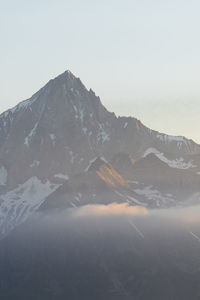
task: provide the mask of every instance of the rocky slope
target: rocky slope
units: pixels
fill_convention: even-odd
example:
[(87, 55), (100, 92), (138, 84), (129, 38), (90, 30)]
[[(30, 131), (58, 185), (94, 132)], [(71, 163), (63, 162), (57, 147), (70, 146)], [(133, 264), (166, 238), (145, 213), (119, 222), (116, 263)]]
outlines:
[(76, 175), (84, 172), (96, 157), (102, 157), (110, 162), (116, 154), (122, 153), (130, 156), (133, 161), (147, 157), (151, 152), (164, 163), (167, 169), (185, 170), (197, 175), (200, 170), (200, 145), (183, 137), (174, 137), (151, 130), (142, 124), (139, 120), (129, 117), (117, 117), (103, 106), (100, 100), (91, 89), (87, 90), (83, 83), (68, 70), (49, 82), (29, 99), (20, 103), (15, 107), (0, 115), (0, 216), (0, 231), (4, 233), (25, 219), (41, 206), (44, 200), (65, 182), (69, 178), (75, 181)]

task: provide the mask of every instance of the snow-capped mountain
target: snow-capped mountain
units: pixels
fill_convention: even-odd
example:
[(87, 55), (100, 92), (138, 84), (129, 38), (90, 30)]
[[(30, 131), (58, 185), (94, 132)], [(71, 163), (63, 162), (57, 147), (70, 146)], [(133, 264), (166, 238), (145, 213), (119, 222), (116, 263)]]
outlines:
[(22, 102), (13, 108), (0, 115), (0, 217), (0, 230), (6, 233), (6, 228), (10, 228), (23, 221), (43, 203), (46, 197), (52, 193), (70, 178), (87, 170), (92, 160), (99, 156), (110, 162), (114, 156), (120, 153), (128, 154), (133, 161), (144, 158), (152, 153), (169, 168), (183, 169), (196, 173), (200, 172), (200, 145), (183, 137), (174, 137), (151, 130), (145, 126), (137, 119), (130, 117), (117, 117), (103, 106), (100, 100), (91, 89), (87, 90), (79, 78), (75, 77), (69, 70), (49, 82), (29, 99)]

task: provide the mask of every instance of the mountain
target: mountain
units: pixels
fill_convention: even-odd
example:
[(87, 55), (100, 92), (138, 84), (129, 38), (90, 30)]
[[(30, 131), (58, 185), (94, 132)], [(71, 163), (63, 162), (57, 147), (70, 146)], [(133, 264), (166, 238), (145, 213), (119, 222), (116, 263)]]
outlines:
[(101, 158), (97, 158), (91, 162), (85, 172), (73, 176), (50, 195), (46, 198), (44, 202), (41, 206), (39, 210), (42, 211), (51, 210), (53, 209), (58, 210), (92, 204), (108, 204), (112, 202), (121, 203), (127, 202), (133, 205), (142, 205), (146, 206), (146, 202), (142, 202), (142, 198), (136, 194), (128, 183), (112, 166), (112, 165)]
[(193, 170), (193, 168), (183, 168), (182, 164), (179, 168), (176, 164), (172, 166), (161, 159), (153, 153), (151, 153), (141, 158), (136, 161), (132, 160), (128, 155), (120, 154), (115, 155), (111, 161), (113, 166), (129, 184), (136, 194), (142, 196), (148, 207), (164, 207), (182, 205), (198, 199), (200, 190), (200, 175)]
[[(183, 137), (174, 137), (154, 131), (146, 127), (137, 119), (130, 117), (118, 117), (113, 113), (109, 112), (102, 104), (100, 100), (91, 89), (87, 90), (79, 78), (75, 77), (69, 70), (49, 82), (29, 99), (20, 103), (15, 107), (5, 112), (0, 115), (0, 233), (5, 234), (18, 224), (25, 220), (37, 210), (38, 210), (48, 196), (51, 197), (55, 191), (65, 189), (63, 186), (76, 186), (76, 182), (94, 181), (91, 174), (95, 173), (94, 184), (96, 190), (100, 182), (108, 187), (109, 191), (113, 193), (113, 187), (109, 186), (96, 171), (87, 169), (91, 162), (97, 158), (102, 157), (109, 162), (108, 170), (119, 174), (123, 178), (121, 171), (128, 162), (122, 163), (121, 169), (111, 165), (113, 158), (120, 154), (130, 156), (132, 162), (139, 161), (140, 166), (152, 152), (164, 169), (168, 170), (172, 180), (178, 176), (175, 171), (186, 174), (192, 174), (190, 179), (193, 183), (193, 178), (198, 181), (198, 174), (200, 170), (200, 145)], [(144, 174), (136, 176), (138, 180), (143, 179)], [(138, 193), (138, 199), (142, 197), (147, 200), (143, 195)], [(131, 177), (123, 180), (131, 180), (136, 177)], [(132, 194), (136, 194), (131, 186)], [(107, 199), (113, 201), (112, 197)], [(165, 205), (170, 201), (166, 200)]]

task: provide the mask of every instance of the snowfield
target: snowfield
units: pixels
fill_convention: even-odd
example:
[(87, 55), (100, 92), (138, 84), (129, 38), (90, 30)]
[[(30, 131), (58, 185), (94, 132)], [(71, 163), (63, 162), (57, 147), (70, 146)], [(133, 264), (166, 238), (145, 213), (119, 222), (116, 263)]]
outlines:
[(4, 235), (6, 234), (17, 225), (23, 222), (35, 212), (40, 206), (48, 195), (54, 191), (60, 185), (52, 184), (48, 181), (43, 183), (36, 177), (32, 177), (23, 184), (20, 185), (15, 189), (5, 194), (0, 196), (0, 235)]
[(165, 155), (155, 148), (149, 148), (144, 152), (143, 157), (147, 157), (148, 155), (152, 153), (162, 161), (168, 165), (170, 167), (180, 169), (185, 169), (194, 168), (197, 166), (193, 164), (193, 161), (185, 162), (183, 158), (181, 157), (174, 160), (169, 160)]

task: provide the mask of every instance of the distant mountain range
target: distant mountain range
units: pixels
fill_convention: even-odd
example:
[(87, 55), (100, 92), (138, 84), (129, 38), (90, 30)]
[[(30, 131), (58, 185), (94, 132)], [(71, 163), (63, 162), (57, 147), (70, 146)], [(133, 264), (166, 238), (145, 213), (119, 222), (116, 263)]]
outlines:
[(151, 208), (160, 208), (188, 204), (199, 200), (200, 190), (200, 146), (193, 141), (180, 136), (171, 136), (157, 132), (148, 128), (135, 118), (129, 117), (117, 117), (103, 106), (100, 100), (91, 89), (87, 90), (79, 78), (75, 77), (69, 70), (49, 82), (29, 99), (20, 103), (15, 107), (5, 112), (0, 115), (0, 232), (1, 236), (6, 234), (13, 228), (24, 221), (36, 211), (50, 209), (60, 209), (64, 207), (74, 207), (86, 204), (90, 204), (118, 202), (127, 202), (133, 205), (142, 205)]

